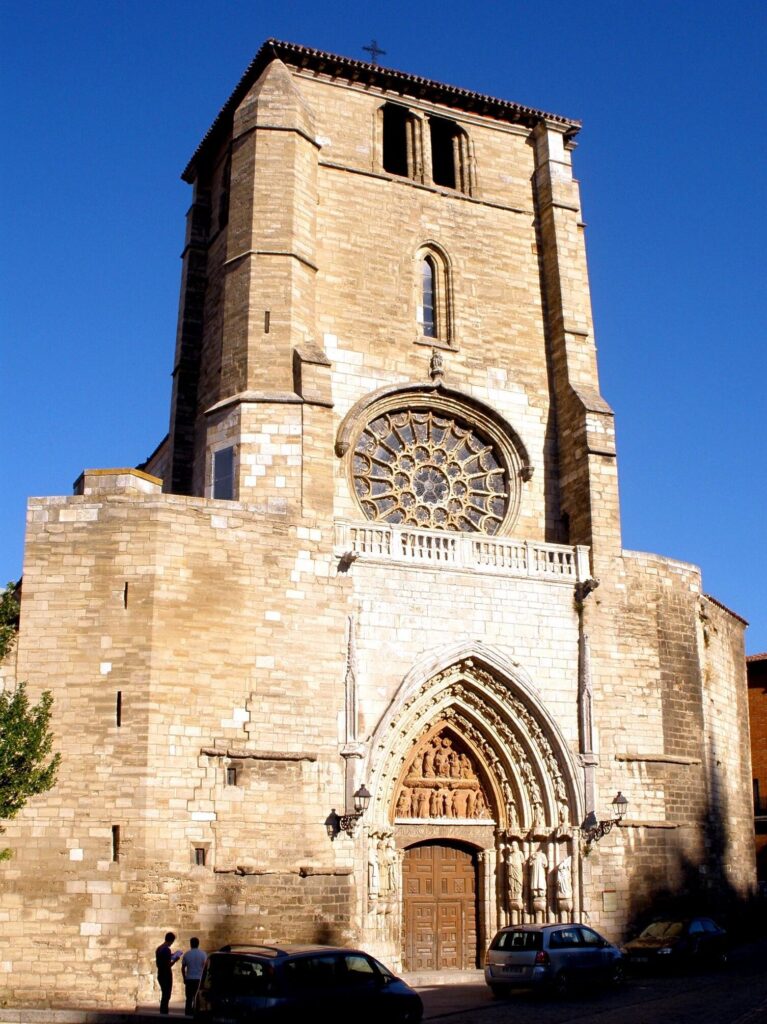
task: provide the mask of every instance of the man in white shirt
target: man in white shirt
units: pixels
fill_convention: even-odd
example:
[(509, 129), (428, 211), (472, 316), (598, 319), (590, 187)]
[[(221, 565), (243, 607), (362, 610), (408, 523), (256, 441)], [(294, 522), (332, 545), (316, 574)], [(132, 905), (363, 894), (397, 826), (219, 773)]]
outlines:
[(190, 942), (190, 948), (183, 956), (181, 962), (182, 977), (184, 981), (186, 998), (185, 1007), (185, 1016), (193, 1016), (193, 1002), (200, 983), (203, 967), (207, 957), (207, 953), (199, 948), (199, 941), (198, 937), (191, 937)]

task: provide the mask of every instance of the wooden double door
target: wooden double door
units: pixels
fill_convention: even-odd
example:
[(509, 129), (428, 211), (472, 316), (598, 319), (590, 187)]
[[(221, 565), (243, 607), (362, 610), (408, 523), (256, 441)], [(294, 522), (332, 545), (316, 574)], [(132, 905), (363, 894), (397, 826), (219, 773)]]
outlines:
[(406, 849), (403, 864), (403, 882), (404, 968), (409, 971), (468, 969), (477, 968), (477, 857), (475, 852), (455, 841), (429, 841)]

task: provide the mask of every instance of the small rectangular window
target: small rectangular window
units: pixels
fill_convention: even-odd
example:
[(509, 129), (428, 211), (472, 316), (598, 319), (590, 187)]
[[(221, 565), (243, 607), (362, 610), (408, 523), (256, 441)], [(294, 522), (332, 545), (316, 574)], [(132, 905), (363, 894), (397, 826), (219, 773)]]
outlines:
[(120, 825), (112, 825), (111, 856), (111, 860), (114, 862), (118, 862), (120, 858)]
[(115, 711), (115, 723), (117, 727), (121, 727), (122, 721), (122, 692), (118, 690), (116, 694)]
[(229, 786), (236, 786), (238, 781), (238, 772), (236, 767), (226, 767), (226, 784)]
[(213, 498), (224, 500), (233, 500), (234, 496), (234, 447), (229, 447), (213, 452)]
[(206, 866), (207, 851), (205, 847), (194, 847), (194, 864), (197, 866)]

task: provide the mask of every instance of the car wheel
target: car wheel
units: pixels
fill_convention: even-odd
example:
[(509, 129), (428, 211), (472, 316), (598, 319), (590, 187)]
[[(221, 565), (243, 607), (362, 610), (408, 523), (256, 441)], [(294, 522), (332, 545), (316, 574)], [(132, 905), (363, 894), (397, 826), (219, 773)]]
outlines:
[(554, 990), (558, 996), (563, 997), (569, 995), (572, 987), (570, 975), (566, 971), (562, 970), (554, 977)]

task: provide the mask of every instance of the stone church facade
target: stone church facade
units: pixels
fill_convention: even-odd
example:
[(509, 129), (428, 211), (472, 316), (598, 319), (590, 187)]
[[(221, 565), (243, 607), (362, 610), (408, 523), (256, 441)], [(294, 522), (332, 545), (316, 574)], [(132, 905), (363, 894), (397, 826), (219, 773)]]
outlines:
[[(699, 569), (667, 558), (622, 549), (613, 414), (599, 390), (578, 186), (571, 171), (577, 121), (291, 44), (268, 41), (261, 49), (183, 172), (191, 187), (168, 437), (141, 469), (85, 470), (70, 497), (33, 498), (29, 505), (20, 636), (4, 679), (54, 691), (54, 730), (63, 761), (58, 784), (9, 823), (4, 840), (16, 855), (0, 867), (0, 964), (8, 1003), (129, 1005), (152, 998), (153, 950), (167, 928), (210, 949), (227, 941), (318, 941), (360, 944), (399, 969), (476, 968), (495, 929), (506, 922), (582, 919), (616, 939), (660, 898), (687, 896), (713, 903), (748, 897), (755, 884), (743, 621), (702, 592)], [(629, 807), (613, 828), (614, 798), (621, 792)], [(353, 814), (361, 790), (371, 796), (362, 816)]]

